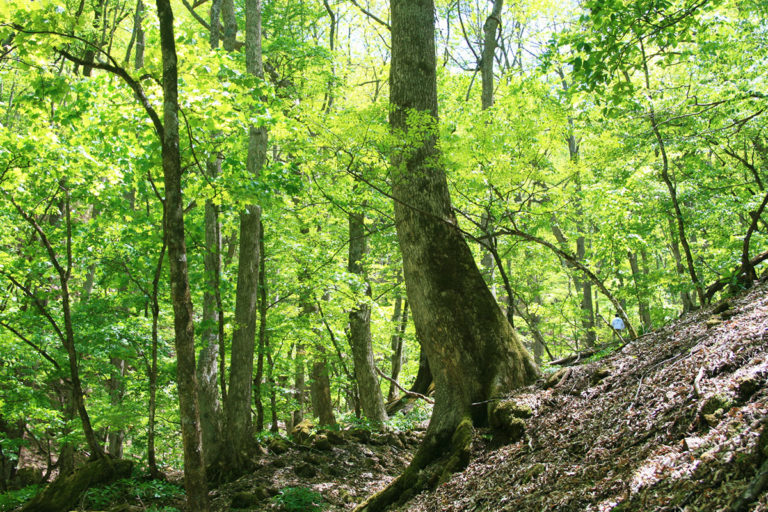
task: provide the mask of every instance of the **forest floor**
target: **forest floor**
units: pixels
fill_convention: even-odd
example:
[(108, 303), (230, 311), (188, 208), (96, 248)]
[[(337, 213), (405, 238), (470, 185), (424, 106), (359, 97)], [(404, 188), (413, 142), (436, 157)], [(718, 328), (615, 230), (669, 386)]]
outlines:
[[(768, 479), (768, 282), (747, 293), (688, 315), (603, 357), (596, 356), (548, 374), (538, 382), (507, 398), (532, 409), (522, 440), (496, 447), (491, 431), (478, 430), (473, 445), (473, 457), (468, 467), (434, 491), (422, 494), (400, 508), (400, 512), (483, 511), (715, 511), (748, 510), (768, 512), (768, 495), (763, 491), (745, 507), (733, 507), (737, 500), (761, 478), (764, 487)], [(374, 433), (360, 428), (337, 431), (299, 431), (291, 442), (279, 437), (265, 443), (255, 472), (211, 490), (212, 511), (348, 511), (403, 472), (423, 436), (423, 431)], [(113, 512), (148, 510), (144, 504), (111, 501)], [(183, 496), (179, 495), (156, 506), (183, 508)]]
[(405, 469), (423, 436), (421, 431), (375, 433), (364, 429), (352, 429), (343, 431), (300, 432), (294, 435), (294, 443), (281, 439), (274, 439), (264, 447), (258, 469), (251, 473), (211, 491), (212, 512), (233, 510), (330, 511), (348, 510), (374, 492), (385, 486)]
[(763, 283), (748, 293), (694, 313), (629, 343), (623, 349), (597, 361), (570, 366), (549, 379), (550, 389), (542, 382), (513, 394), (510, 398), (533, 409), (524, 437), (517, 443), (490, 450), (481, 442), (477, 443), (471, 465), (434, 492), (418, 496), (399, 510), (412, 512), (461, 511), (683, 511), (768, 510), (768, 495), (763, 491), (747, 506), (734, 506), (741, 495), (762, 478), (763, 489), (768, 478), (768, 389), (768, 284)]

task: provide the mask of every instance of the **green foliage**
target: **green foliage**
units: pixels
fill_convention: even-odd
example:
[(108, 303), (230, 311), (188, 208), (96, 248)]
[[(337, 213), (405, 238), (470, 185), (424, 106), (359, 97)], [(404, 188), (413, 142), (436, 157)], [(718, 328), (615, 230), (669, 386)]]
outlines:
[(157, 511), (173, 508), (166, 506), (168, 502), (172, 502), (181, 498), (184, 494), (183, 489), (177, 485), (161, 480), (132, 478), (120, 480), (112, 484), (90, 488), (85, 494), (82, 501), (86, 509), (105, 509), (117, 503), (138, 503), (155, 507)]
[(0, 511), (5, 512), (14, 510), (28, 501), (38, 493), (42, 487), (41, 485), (31, 485), (18, 490), (11, 490), (0, 494)]
[(287, 487), (282, 489), (278, 495), (274, 497), (272, 501), (279, 506), (281, 511), (288, 512), (320, 512), (326, 509), (327, 505), (321, 494), (305, 487)]
[(388, 427), (396, 431), (409, 431), (414, 430), (428, 420), (431, 414), (431, 409), (423, 403), (420, 400), (411, 410), (406, 413), (399, 411), (390, 417), (387, 423)]

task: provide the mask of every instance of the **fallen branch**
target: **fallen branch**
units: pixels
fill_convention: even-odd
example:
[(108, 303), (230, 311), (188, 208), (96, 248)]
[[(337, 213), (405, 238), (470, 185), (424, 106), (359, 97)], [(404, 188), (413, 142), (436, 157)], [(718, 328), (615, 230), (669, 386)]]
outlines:
[(427, 403), (434, 404), (434, 400), (422, 394), (414, 392), (407, 390), (401, 386), (398, 382), (385, 374), (378, 368), (376, 368), (376, 372), (383, 378), (390, 382), (407, 396), (409, 397), (421, 399), (425, 400)]

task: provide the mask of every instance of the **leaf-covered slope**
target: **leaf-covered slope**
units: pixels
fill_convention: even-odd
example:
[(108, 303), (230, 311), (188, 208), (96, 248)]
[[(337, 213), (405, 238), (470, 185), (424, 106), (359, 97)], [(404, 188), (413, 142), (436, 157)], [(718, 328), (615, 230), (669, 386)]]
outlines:
[[(522, 441), (478, 455), (468, 468), (434, 493), (418, 497), (402, 509), (410, 511), (490, 511), (729, 510), (753, 482), (768, 452), (768, 428), (759, 442), (768, 409), (766, 382), (768, 371), (768, 285), (762, 284), (750, 293), (696, 313), (632, 342), (619, 352), (603, 360), (571, 368), (553, 389), (527, 388), (513, 398), (535, 410)], [(764, 492), (746, 510), (768, 510), (768, 498)]]

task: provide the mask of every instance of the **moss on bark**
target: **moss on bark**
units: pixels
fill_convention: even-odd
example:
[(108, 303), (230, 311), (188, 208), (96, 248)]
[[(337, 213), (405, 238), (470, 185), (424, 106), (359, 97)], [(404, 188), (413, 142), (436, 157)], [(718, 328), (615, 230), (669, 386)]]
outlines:
[(23, 507), (22, 512), (66, 512), (74, 507), (82, 493), (93, 485), (108, 483), (118, 479), (130, 476), (132, 465), (132, 461), (101, 458), (86, 464), (70, 475), (57, 479), (46, 487), (44, 491), (39, 494)]

